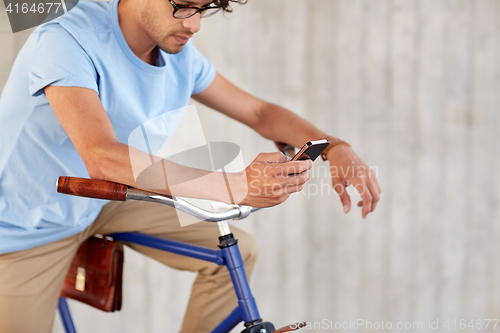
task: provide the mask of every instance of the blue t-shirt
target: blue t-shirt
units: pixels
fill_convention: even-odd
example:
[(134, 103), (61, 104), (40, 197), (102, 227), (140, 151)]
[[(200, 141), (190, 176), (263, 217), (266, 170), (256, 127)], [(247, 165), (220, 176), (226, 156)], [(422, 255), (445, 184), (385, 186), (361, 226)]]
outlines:
[(191, 95), (202, 91), (209, 86), (215, 76), (215, 69), (189, 41), (181, 52), (174, 55), (160, 51), (159, 66), (152, 66), (140, 60), (129, 48), (119, 26), (117, 10), (118, 0), (109, 3), (82, 1), (68, 13), (55, 20), (41, 26), (34, 31), (18, 55), (0, 99), (0, 254), (23, 250), (62, 239), (81, 232), (92, 223), (107, 201), (57, 194), (55, 184), (60, 175), (88, 177), (86, 167), (72, 143), (56, 117), (44, 93), (44, 87), (48, 85), (82, 87), (96, 91), (111, 122), (117, 139), (126, 145), (129, 134), (137, 127), (154, 118), (187, 105)]

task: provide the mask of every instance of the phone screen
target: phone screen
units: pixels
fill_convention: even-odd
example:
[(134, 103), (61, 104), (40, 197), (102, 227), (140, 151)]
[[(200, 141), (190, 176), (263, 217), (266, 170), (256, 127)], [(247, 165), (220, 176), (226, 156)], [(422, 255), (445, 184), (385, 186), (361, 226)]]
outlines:
[(313, 161), (327, 148), (329, 144), (328, 140), (324, 139), (323, 140), (319, 140), (307, 142), (300, 150), (292, 159), (292, 161), (301, 160), (305, 160), (310, 159)]

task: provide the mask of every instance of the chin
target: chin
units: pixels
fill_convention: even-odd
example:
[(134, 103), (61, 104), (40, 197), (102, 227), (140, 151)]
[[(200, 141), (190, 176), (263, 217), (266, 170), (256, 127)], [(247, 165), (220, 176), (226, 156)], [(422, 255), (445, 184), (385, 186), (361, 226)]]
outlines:
[(178, 45), (174, 46), (166, 45), (158, 45), (159, 48), (163, 51), (169, 54), (176, 54), (182, 51), (184, 46), (185, 45)]

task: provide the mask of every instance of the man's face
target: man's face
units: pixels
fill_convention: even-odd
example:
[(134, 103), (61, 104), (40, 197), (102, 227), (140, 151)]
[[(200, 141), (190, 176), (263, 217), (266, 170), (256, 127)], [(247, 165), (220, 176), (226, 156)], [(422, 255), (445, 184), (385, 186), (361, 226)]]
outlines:
[[(193, 34), (200, 30), (200, 14), (198, 13), (189, 18), (183, 19), (178, 19), (173, 17), (173, 13), (174, 9), (169, 0), (146, 0), (141, 15), (141, 20), (146, 32), (151, 39), (159, 48), (168, 53), (173, 54), (180, 52)], [(174, 0), (177, 5), (189, 5), (202, 8), (213, 1), (201, 0)]]

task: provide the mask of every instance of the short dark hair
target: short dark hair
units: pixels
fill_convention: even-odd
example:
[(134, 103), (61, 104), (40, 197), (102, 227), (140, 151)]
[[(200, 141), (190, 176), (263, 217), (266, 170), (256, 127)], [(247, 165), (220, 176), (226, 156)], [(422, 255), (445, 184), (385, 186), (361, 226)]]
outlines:
[(215, 5), (220, 7), (226, 12), (232, 12), (232, 9), (230, 5), (231, 2), (240, 4), (244, 4), (248, 1), (246, 0), (214, 0), (213, 3)]

